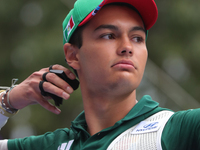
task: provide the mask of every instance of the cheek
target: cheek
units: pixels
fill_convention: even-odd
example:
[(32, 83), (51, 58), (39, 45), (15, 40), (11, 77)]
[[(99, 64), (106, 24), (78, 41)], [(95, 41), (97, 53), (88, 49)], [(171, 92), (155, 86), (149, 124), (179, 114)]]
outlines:
[(94, 73), (95, 72), (102, 71), (103, 67), (106, 64), (104, 63), (109, 63), (105, 60), (110, 57), (106, 54), (104, 52), (101, 48), (90, 46), (91, 47), (86, 47), (80, 50), (80, 54), (79, 58), (80, 60), (80, 64), (81, 68), (86, 69), (85, 71), (84, 69), (84, 73), (87, 69), (88, 74), (90, 72)]
[(148, 57), (148, 51), (146, 50), (144, 50), (144, 56), (143, 54), (144, 58), (143, 56), (144, 68), (146, 65), (146, 64)]
[(143, 73), (145, 69), (148, 56), (148, 52), (147, 49), (144, 49), (138, 53), (136, 57), (138, 61), (139, 68), (141, 73), (143, 74)]
[(82, 51), (82, 55), (84, 59), (87, 59), (87, 61), (93, 61), (93, 63), (97, 62), (97, 63), (101, 62), (102, 63), (106, 63), (110, 58), (111, 60), (111, 57), (115, 55), (115, 51), (113, 50), (117, 49), (113, 46), (113, 43), (112, 45), (104, 42), (91, 42), (90, 44), (86, 44), (89, 46), (83, 48)]

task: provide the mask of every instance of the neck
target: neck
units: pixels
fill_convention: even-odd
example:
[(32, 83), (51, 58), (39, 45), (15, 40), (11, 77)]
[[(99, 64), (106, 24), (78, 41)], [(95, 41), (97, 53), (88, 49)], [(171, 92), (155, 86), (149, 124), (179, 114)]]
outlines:
[(132, 93), (119, 97), (109, 96), (105, 94), (98, 95), (94, 95), (86, 93), (82, 91), (84, 108), (85, 112), (85, 116), (88, 127), (88, 132), (92, 135), (93, 135), (104, 129), (112, 126), (118, 121), (125, 117), (128, 113), (133, 107), (136, 103), (136, 93), (134, 90)]

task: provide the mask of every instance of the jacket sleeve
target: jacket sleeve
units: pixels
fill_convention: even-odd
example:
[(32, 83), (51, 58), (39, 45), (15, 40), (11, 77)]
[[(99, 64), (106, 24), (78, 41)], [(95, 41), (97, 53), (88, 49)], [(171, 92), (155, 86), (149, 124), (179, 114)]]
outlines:
[(0, 140), (0, 150), (8, 150), (7, 143), (8, 140)]

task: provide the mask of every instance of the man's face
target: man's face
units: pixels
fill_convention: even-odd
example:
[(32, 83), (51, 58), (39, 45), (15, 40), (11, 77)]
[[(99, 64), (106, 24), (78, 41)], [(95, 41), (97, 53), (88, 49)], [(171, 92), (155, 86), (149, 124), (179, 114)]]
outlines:
[(82, 35), (83, 41), (82, 47), (78, 51), (77, 57), (80, 63), (80, 69), (78, 69), (79, 77), (84, 88), (88, 89), (94, 92), (97, 90), (101, 93), (102, 92), (111, 91), (119, 93), (124, 92), (130, 92), (136, 89), (139, 85), (141, 81), (144, 71), (147, 59), (147, 51), (145, 39), (146, 35), (144, 31), (144, 26), (142, 20), (138, 14), (133, 10), (125, 6), (110, 5), (102, 8), (93, 19), (90, 20), (84, 30)]

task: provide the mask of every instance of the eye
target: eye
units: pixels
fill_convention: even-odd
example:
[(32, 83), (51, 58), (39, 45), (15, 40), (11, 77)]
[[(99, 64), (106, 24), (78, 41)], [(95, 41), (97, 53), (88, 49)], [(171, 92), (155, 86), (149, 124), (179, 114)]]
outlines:
[(133, 37), (132, 40), (137, 43), (143, 43), (144, 42), (144, 38), (139, 36), (135, 37)]
[(100, 38), (109, 39), (115, 39), (115, 38), (114, 34), (105, 34), (100, 36), (102, 37)]

